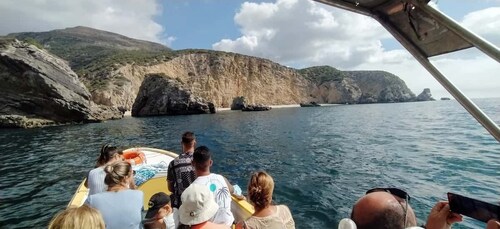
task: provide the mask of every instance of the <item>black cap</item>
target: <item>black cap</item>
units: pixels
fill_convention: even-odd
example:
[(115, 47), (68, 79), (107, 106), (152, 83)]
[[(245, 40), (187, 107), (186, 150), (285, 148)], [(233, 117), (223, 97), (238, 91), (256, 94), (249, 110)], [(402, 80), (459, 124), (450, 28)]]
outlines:
[(145, 217), (147, 219), (149, 219), (155, 216), (160, 208), (161, 208), (170, 203), (170, 199), (168, 195), (166, 193), (162, 192), (158, 192), (151, 197), (148, 204), (149, 207)]

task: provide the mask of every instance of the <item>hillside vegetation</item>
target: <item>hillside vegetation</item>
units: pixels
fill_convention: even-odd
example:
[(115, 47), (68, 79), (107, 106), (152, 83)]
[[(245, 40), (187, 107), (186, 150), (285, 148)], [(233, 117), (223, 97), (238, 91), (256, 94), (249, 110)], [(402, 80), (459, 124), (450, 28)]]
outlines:
[(348, 76), (344, 73), (344, 72), (330, 66), (315, 66), (311, 67), (298, 70), (300, 74), (312, 81), (318, 84), (321, 84), (327, 81), (340, 81)]
[(129, 38), (118, 34), (86, 27), (79, 26), (77, 27), (45, 32), (32, 32), (9, 34), (8, 37), (14, 37), (34, 45), (40, 48), (46, 49), (52, 53), (68, 61), (72, 69), (76, 71), (79, 75), (87, 74), (107, 67), (111, 68), (116, 65), (121, 65), (129, 63), (145, 64), (157, 61), (162, 61), (170, 59), (172, 52), (170, 48), (156, 43)]

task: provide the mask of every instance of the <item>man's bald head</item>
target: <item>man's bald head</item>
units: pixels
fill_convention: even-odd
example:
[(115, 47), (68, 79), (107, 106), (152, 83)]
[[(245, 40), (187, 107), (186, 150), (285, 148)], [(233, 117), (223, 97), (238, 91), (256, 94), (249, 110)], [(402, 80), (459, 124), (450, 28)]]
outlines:
[[(405, 220), (404, 218), (406, 205), (405, 200), (395, 196), (387, 192), (373, 192), (362, 197), (355, 203), (351, 214), (351, 218), (356, 224), (358, 229), (399, 229), (406, 228), (404, 224)], [(407, 219), (407, 223), (406, 227), (416, 226), (416, 218), (414, 212), (408, 204)]]

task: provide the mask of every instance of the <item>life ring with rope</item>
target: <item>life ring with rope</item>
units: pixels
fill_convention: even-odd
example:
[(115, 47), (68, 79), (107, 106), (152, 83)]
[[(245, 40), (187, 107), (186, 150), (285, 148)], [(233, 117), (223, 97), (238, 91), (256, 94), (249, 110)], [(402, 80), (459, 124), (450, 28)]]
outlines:
[(138, 150), (131, 150), (123, 153), (123, 156), (124, 160), (134, 166), (134, 165), (138, 165), (142, 164), (146, 162), (146, 158), (144, 153)]

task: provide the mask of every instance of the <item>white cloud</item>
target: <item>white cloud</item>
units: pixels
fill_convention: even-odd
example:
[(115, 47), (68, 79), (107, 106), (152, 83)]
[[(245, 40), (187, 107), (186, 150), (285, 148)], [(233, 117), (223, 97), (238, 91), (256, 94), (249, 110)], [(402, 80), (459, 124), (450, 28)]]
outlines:
[(9, 33), (33, 31), (38, 32), (77, 26), (81, 25), (113, 32), (134, 38), (156, 42), (166, 43), (173, 41), (171, 37), (163, 37), (164, 28), (161, 25), (154, 21), (154, 17), (161, 13), (161, 5), (156, 1), (118, 0), (73, 0), (69, 1), (51, 0), (2, 0), (0, 3), (0, 35), (5, 35)]
[(370, 18), (342, 11), (307, 0), (279, 0), (274, 3), (253, 3), (247, 2), (243, 3), (239, 11), (234, 18), (235, 22), (241, 29), (242, 36), (234, 40), (224, 39), (212, 45), (215, 50), (231, 51), (268, 58), (278, 62), (290, 65), (301, 63), (312, 65), (328, 64), (340, 67), (353, 67), (370, 59), (372, 53), (378, 53), (382, 51), (382, 46), (379, 40), (390, 36), (380, 25)]
[(464, 26), (480, 35), (491, 42), (497, 46), (500, 46), (500, 7), (492, 7), (470, 13), (466, 15), (461, 23)]
[[(488, 97), (500, 97), (500, 80), (496, 73), (500, 71), (500, 65), (494, 60), (484, 55), (480, 55), (480, 51), (475, 50), (473, 51), (459, 51), (472, 53), (475, 57), (466, 59), (460, 58), (460, 55), (448, 55), (437, 58), (432, 58), (431, 61), (449, 80), (469, 97), (473, 98)], [(391, 62), (392, 58), (391, 56), (388, 61), (374, 61), (364, 63), (354, 68), (358, 70), (367, 70), (376, 69), (388, 71), (401, 77), (412, 91), (417, 94), (421, 93), (424, 88), (430, 88), (433, 95), (436, 99), (443, 97), (450, 97), (450, 94), (436, 81), (431, 74), (424, 69), (417, 61), (410, 57), (410, 54), (405, 50), (399, 50), (395, 51), (387, 52), (384, 55), (388, 53), (395, 52), (395, 58), (403, 58), (405, 60), (397, 63)]]
[[(329, 65), (347, 70), (370, 70), (377, 69), (391, 72), (401, 77), (414, 92), (418, 94), (425, 88), (430, 88), (437, 97), (449, 95), (425, 69), (404, 49), (388, 50), (382, 45), (385, 40), (393, 37), (373, 19), (306, 0), (278, 0), (274, 3), (243, 3), (234, 18), (235, 22), (240, 28), (241, 36), (235, 39), (223, 39), (213, 45), (213, 49), (235, 52), (267, 58), (285, 65), (299, 68), (317, 65)], [(466, 50), (457, 54), (440, 56), (432, 59), (441, 70), (460, 88), (472, 97), (500, 97), (500, 78), (494, 74), (500, 72), (500, 65), (495, 61), (489, 59), (485, 56), (479, 57), (479, 51)], [(467, 14), (461, 23), (476, 33), (484, 37), (499, 46), (500, 33), (500, 7), (494, 7)], [(433, 7), (438, 8), (436, 4), (432, 2)], [(484, 86), (484, 82), (488, 82), (488, 86)]]

